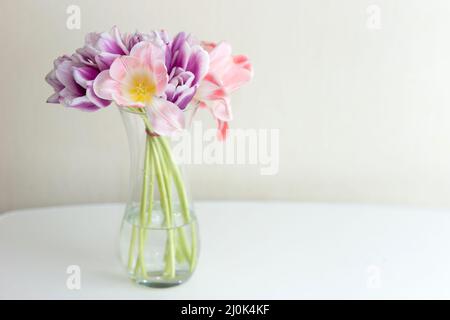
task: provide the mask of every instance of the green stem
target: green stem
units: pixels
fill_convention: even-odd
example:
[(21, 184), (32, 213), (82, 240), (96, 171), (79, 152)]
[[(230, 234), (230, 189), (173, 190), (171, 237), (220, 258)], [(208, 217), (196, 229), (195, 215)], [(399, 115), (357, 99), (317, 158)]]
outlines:
[(196, 223), (192, 223), (191, 226), (191, 237), (192, 247), (190, 263), (190, 271), (193, 272), (196, 266), (197, 262), (197, 240), (198, 242), (197, 235), (197, 229), (196, 231), (197, 226)]
[(145, 233), (146, 219), (147, 200), (148, 188), (148, 174), (150, 163), (150, 140), (148, 136), (146, 139), (145, 157), (144, 164), (144, 171), (142, 193), (141, 197), (140, 212), (140, 222), (139, 227), (140, 225), (139, 232), (140, 230), (139, 239), (139, 258), (142, 275), (146, 278), (146, 271), (144, 253), (145, 248), (144, 247), (146, 235)]
[(179, 195), (180, 204), (182, 209), (182, 213), (186, 221), (186, 222), (190, 222), (190, 211), (188, 203), (187, 196), (185, 189), (178, 166), (177, 166), (172, 158), (170, 150), (166, 140), (162, 136), (159, 141), (171, 167), (173, 174), (174, 181), (177, 191)]
[[(170, 190), (166, 190), (170, 185), (169, 176), (165, 170), (163, 158), (160, 161), (161, 151), (156, 143), (156, 139), (152, 139), (153, 161), (152, 167), (156, 167), (157, 171), (156, 173), (160, 192), (160, 202), (166, 217), (166, 223), (169, 227), (168, 236), (168, 244), (167, 246), (168, 250), (165, 258), (166, 262), (165, 272), (171, 277), (175, 277), (175, 255), (174, 238), (172, 226), (172, 204)], [(151, 126), (144, 110), (138, 109), (147, 130), (151, 131)], [(157, 163), (159, 163), (159, 169)]]
[[(152, 142), (148, 137), (149, 143), (148, 161), (150, 170), (150, 179), (148, 195), (147, 214), (147, 219), (145, 228), (144, 233), (144, 243), (147, 243), (148, 229), (151, 223), (153, 206), (154, 186), (154, 170), (155, 172), (152, 154), (150, 145)], [(134, 275), (136, 276), (139, 270), (138, 268), (141, 264), (141, 258), (138, 256), (134, 270)], [(130, 247), (134, 247), (134, 241), (133, 236), (135, 239), (135, 233), (133, 229), (132, 242), (133, 243)], [(129, 260), (129, 269), (131, 268), (130, 263), (133, 260)], [(146, 162), (147, 160), (147, 152), (146, 154)]]
[[(175, 185), (178, 193), (183, 215), (186, 223), (191, 223), (190, 209), (188, 203), (187, 196), (182, 178), (178, 167), (172, 158), (170, 150), (166, 140), (162, 136), (159, 140), (160, 144), (161, 145), (168, 163), (169, 163), (172, 173), (174, 180)], [(193, 271), (196, 265), (197, 253), (197, 239), (196, 224), (192, 222), (191, 227), (191, 238), (192, 250), (190, 256), (190, 270)], [(183, 231), (180, 235), (181, 240), (184, 250), (188, 250), (185, 238), (184, 230), (181, 228), (179, 229)]]
[[(160, 137), (158, 141), (161, 145), (163, 155), (167, 169), (166, 170), (173, 175), (175, 173), (175, 175), (180, 173), (175, 172), (174, 168), (178, 169), (172, 158), (167, 152), (167, 151), (168, 150), (163, 147), (164, 142), (164, 138)], [(181, 251), (183, 255), (183, 257), (190, 261), (191, 261), (191, 255), (189, 247), (187, 243), (186, 236), (184, 228), (177, 228), (178, 237), (181, 244)], [(184, 221), (186, 222), (184, 223), (189, 223), (189, 221)], [(186, 220), (186, 218), (184, 214), (184, 219)]]
[(128, 271), (132, 270), (133, 263), (134, 259), (134, 252), (136, 237), (136, 227), (133, 223), (132, 228), (132, 232), (130, 244), (129, 251), (128, 267)]
[(161, 153), (157, 144), (152, 142), (152, 146), (155, 162), (156, 170), (156, 174), (159, 187), (161, 201), (161, 205), (165, 214), (166, 223), (168, 228), (168, 252), (166, 265), (167, 269), (168, 275), (171, 279), (175, 277), (175, 255), (174, 238), (172, 222), (172, 218), (168, 201), (168, 197), (166, 185), (166, 178), (165, 178), (160, 159)]
[(172, 265), (170, 261), (172, 258), (172, 251), (175, 250), (175, 258), (177, 250), (173, 247), (172, 243), (174, 243), (174, 236), (172, 231), (175, 223), (174, 220), (173, 210), (172, 195), (172, 190), (170, 176), (170, 172), (167, 167), (167, 164), (161, 151), (161, 149), (158, 145), (158, 138), (155, 138), (155, 144), (158, 151), (158, 154), (160, 158), (160, 164), (164, 183), (165, 187), (165, 193), (167, 200), (168, 212), (167, 217), (171, 218), (166, 220), (166, 225), (169, 229), (169, 236), (167, 240), (167, 244), (166, 248), (168, 248), (165, 257), (166, 261), (166, 265), (165, 272), (169, 274)]
[(150, 177), (149, 196), (149, 200), (147, 212), (147, 224), (146, 222), (147, 229), (151, 223), (152, 217), (153, 204), (154, 196), (154, 177), (155, 173), (154, 158), (154, 154), (153, 157), (151, 151), (150, 154)]
[[(197, 256), (197, 237), (196, 224), (191, 221), (190, 210), (184, 185), (179, 169), (172, 157), (167, 141), (162, 137), (155, 137), (147, 136), (146, 154), (145, 163), (147, 166), (144, 170), (145, 177), (148, 175), (148, 164), (150, 164), (151, 175), (150, 190), (150, 195), (148, 201), (148, 211), (146, 225), (148, 226), (151, 221), (151, 215), (153, 204), (153, 178), (156, 173), (160, 194), (161, 206), (165, 214), (165, 218), (168, 229), (168, 242), (166, 258), (166, 272), (172, 279), (175, 275), (175, 256), (180, 248), (175, 248), (175, 242), (173, 226), (173, 207), (171, 193), (171, 180), (173, 180), (177, 191), (183, 217), (186, 223), (191, 223), (191, 251), (187, 243), (185, 231), (183, 228), (178, 228), (178, 237), (184, 257), (190, 261), (190, 268), (192, 272), (195, 267)], [(139, 256), (143, 257), (136, 262), (141, 264), (141, 268), (145, 272), (144, 250), (143, 246), (146, 238), (146, 231), (143, 238), (141, 232), (139, 251)], [(145, 212), (145, 205), (147, 193), (147, 179), (145, 178), (145, 194), (143, 189), (141, 204), (141, 223)], [(144, 110), (137, 111), (141, 116), (147, 129), (151, 132), (151, 126)], [(134, 228), (130, 246), (134, 247), (135, 235)], [(132, 264), (132, 251), (130, 251), (129, 269)]]

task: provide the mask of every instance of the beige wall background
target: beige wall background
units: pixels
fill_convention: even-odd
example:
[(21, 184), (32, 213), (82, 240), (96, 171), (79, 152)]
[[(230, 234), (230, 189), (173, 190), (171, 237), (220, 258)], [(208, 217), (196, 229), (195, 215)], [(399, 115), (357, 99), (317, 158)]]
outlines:
[[(55, 57), (81, 46), (86, 32), (108, 30), (114, 24), (127, 31), (164, 28), (172, 33), (182, 30), (192, 32), (201, 39), (228, 40), (236, 52), (248, 54), (254, 63), (255, 81), (233, 97), (234, 115), (233, 128), (274, 128), (280, 130), (280, 166), (278, 175), (262, 176), (257, 166), (245, 165), (221, 166), (215, 165), (191, 166), (191, 185), (195, 199), (240, 199), (367, 202), (450, 207), (450, 1), (400, 0), (381, 1), (349, 0), (338, 1), (246, 0), (160, 0), (96, 1), (2, 0), (0, 6), (1, 60), (0, 95), (0, 211), (35, 206), (114, 201), (124, 201), (128, 185), (128, 146), (119, 114), (114, 108), (91, 114), (44, 103), (52, 89), (43, 80)], [(81, 30), (66, 29), (67, 7), (73, 3), (81, 8)], [(371, 4), (380, 7), (381, 29), (374, 30), (367, 27), (368, 9)]]

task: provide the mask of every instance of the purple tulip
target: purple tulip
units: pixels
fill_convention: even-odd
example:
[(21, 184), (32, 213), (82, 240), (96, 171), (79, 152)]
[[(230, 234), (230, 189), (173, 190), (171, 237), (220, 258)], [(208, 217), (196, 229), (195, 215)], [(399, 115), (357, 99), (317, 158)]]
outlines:
[(58, 58), (54, 61), (54, 68), (46, 77), (46, 81), (54, 88), (55, 93), (48, 98), (47, 102), (52, 103), (59, 103), (67, 107), (75, 108), (86, 111), (96, 111), (110, 105), (111, 101), (102, 99), (97, 96), (93, 89), (93, 83), (98, 74), (102, 71), (108, 69), (112, 63), (117, 57), (128, 54), (134, 45), (148, 38), (148, 35), (138, 33), (121, 35), (117, 27), (113, 27), (109, 33), (89, 33), (85, 39), (85, 46), (76, 50), (76, 53), (70, 56), (66, 55)]
[(77, 50), (77, 53), (87, 62), (96, 65), (99, 69), (101, 71), (108, 69), (116, 58), (123, 55), (128, 55), (134, 45), (142, 41), (150, 39), (150, 35), (137, 32), (133, 34), (121, 34), (117, 27), (115, 25), (109, 32), (97, 33), (88, 33), (85, 39), (85, 46)]
[(183, 32), (179, 33), (172, 40), (165, 31), (156, 31), (149, 34), (145, 34), (136, 32), (132, 34), (121, 34), (117, 27), (113, 27), (110, 32), (98, 33), (88, 33), (85, 39), (85, 45), (70, 56), (65, 55), (55, 60), (53, 69), (46, 77), (46, 81), (54, 88), (55, 92), (46, 102), (59, 103), (65, 106), (76, 108), (87, 111), (95, 111), (110, 105), (111, 101), (102, 99), (96, 95), (93, 89), (93, 82), (99, 73), (110, 68), (111, 64), (120, 56), (129, 55), (133, 47), (138, 43), (145, 41), (149, 41), (165, 49), (165, 63), (169, 80), (164, 95), (167, 100), (177, 105), (183, 111), (194, 96), (201, 80), (206, 75), (209, 65), (209, 55), (201, 46), (199, 42)]
[(172, 41), (164, 31), (158, 33), (159, 38), (166, 46), (166, 56), (165, 61), (169, 78), (169, 82), (166, 91), (167, 100), (176, 104), (180, 109), (184, 110), (194, 96), (198, 87), (200, 81), (207, 73), (209, 65), (209, 54), (201, 47), (199, 43), (190, 36), (183, 32), (176, 35)]
[(54, 68), (46, 77), (46, 81), (54, 88), (55, 93), (48, 98), (47, 102), (52, 103), (59, 103), (67, 107), (75, 108), (86, 111), (95, 111), (109, 105), (111, 101), (103, 100), (96, 96), (93, 90), (93, 81), (99, 72), (97, 68), (83, 64), (76, 55), (69, 56), (65, 55), (54, 60)]

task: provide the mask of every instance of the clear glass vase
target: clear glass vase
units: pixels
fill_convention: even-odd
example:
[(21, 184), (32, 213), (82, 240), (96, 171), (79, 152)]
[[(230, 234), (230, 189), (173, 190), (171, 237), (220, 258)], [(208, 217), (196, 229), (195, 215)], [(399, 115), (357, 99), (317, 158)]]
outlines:
[(130, 278), (137, 283), (150, 287), (168, 287), (180, 284), (189, 279), (196, 267), (199, 250), (198, 225), (188, 193), (182, 169), (174, 160), (169, 142), (167, 138), (153, 134), (144, 109), (119, 108), (128, 135), (131, 157), (130, 180), (130, 191), (120, 233), (120, 249), (121, 257)]

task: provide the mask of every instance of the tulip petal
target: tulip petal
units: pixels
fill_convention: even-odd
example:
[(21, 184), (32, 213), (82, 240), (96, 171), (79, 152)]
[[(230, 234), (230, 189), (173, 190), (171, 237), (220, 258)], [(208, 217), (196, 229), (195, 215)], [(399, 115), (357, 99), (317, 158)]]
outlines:
[(86, 96), (82, 96), (74, 99), (67, 105), (69, 107), (79, 109), (79, 110), (91, 112), (99, 110), (100, 108), (98, 107), (89, 100)]
[(251, 80), (253, 75), (253, 71), (250, 63), (249, 62), (247, 57), (243, 56), (237, 56), (233, 58), (232, 65), (224, 75), (223, 80), (224, 85), (230, 93), (238, 89), (243, 85), (247, 83)]
[(114, 61), (121, 55), (118, 54), (105, 52), (101, 52), (95, 56), (95, 61), (98, 67), (101, 71), (109, 69)]
[(85, 37), (85, 44), (88, 46), (95, 46), (100, 37), (100, 34), (96, 32), (89, 32), (91, 33), (87, 33)]
[(227, 94), (225, 90), (221, 81), (216, 77), (212, 74), (208, 74), (201, 83), (197, 91), (196, 98), (199, 100), (214, 100), (223, 99)]
[(117, 90), (118, 84), (118, 83), (111, 78), (108, 70), (104, 70), (106, 71), (103, 71), (98, 75), (94, 81), (93, 88), (95, 95), (103, 99), (108, 100), (113, 100), (113, 93)]
[(194, 74), (195, 78), (194, 77), (193, 85), (198, 83), (204, 78), (208, 71), (209, 65), (209, 56), (207, 52), (199, 46), (196, 46), (191, 49), (192, 51), (188, 61), (186, 69)]
[(228, 135), (228, 128), (229, 130), (228, 122), (218, 120), (217, 139), (220, 141), (225, 141)]
[(58, 92), (57, 92), (53, 94), (47, 99), (47, 101), (45, 102), (50, 103), (59, 103), (60, 97)]
[(119, 30), (117, 26), (113, 26), (113, 27), (110, 32), (112, 35), (116, 43), (122, 51), (122, 53), (128, 55), (129, 53), (129, 51), (123, 40)]
[(185, 121), (183, 112), (179, 109), (177, 105), (168, 101), (159, 98), (155, 98), (152, 103), (152, 105), (147, 108), (147, 112), (153, 129), (157, 134), (164, 136), (171, 136), (178, 132), (182, 131), (185, 126)]
[(111, 101), (109, 100), (102, 99), (96, 95), (93, 89), (92, 85), (91, 85), (87, 87), (86, 94), (87, 98), (98, 107), (101, 108), (107, 107), (107, 106), (111, 104)]
[(185, 32), (179, 32), (174, 38), (171, 45), (171, 49), (173, 52), (177, 51), (184, 45), (186, 41), (187, 35)]
[(229, 100), (230, 99), (225, 98), (223, 99), (214, 101), (211, 105), (211, 109), (214, 116), (216, 118), (219, 120), (226, 121), (231, 121), (232, 119), (232, 115), (231, 106)]
[(109, 70), (109, 74), (111, 78), (119, 82), (123, 81), (127, 74), (133, 70), (138, 68), (142, 65), (141, 64), (139, 60), (133, 57), (126, 56), (122, 56), (116, 59), (115, 59), (111, 66)]
[(146, 106), (143, 102), (135, 101), (131, 99), (130, 98), (130, 97), (124, 94), (119, 90), (118, 91), (112, 93), (112, 100), (120, 106), (125, 107), (127, 107), (142, 108)]
[(121, 48), (116, 41), (115, 37), (113, 36), (109, 33), (103, 32), (105, 33), (101, 33), (96, 45), (100, 51), (118, 54), (120, 55), (124, 54), (124, 53)]
[(75, 80), (78, 84), (84, 88), (87, 88), (89, 82), (95, 79), (99, 72), (94, 68), (86, 66), (87, 67), (73, 67), (73, 76)]
[(184, 110), (187, 106), (194, 96), (196, 92), (196, 87), (192, 87), (188, 88), (185, 89), (181, 87), (179, 96), (177, 98), (174, 102), (181, 110)]
[(156, 84), (156, 95), (161, 96), (164, 92), (167, 86), (168, 79), (167, 70), (164, 62), (162, 61), (153, 66), (153, 74), (154, 80)]
[(184, 42), (182, 43), (181, 43), (179, 48), (175, 51), (175, 55), (172, 58), (172, 63), (171, 68), (178, 67), (184, 69), (186, 69), (188, 61), (188, 59), (190, 55), (190, 48), (188, 44)]
[(75, 98), (81, 96), (74, 93), (67, 88), (65, 88), (60, 91), (59, 90), (59, 95), (64, 101), (71, 100)]
[(154, 64), (158, 64), (161, 62), (165, 63), (165, 53), (163, 48), (156, 45), (149, 41), (144, 41), (137, 44), (131, 49), (130, 56), (135, 58), (139, 60), (142, 64), (146, 64), (152, 66), (152, 70), (154, 65)]
[(231, 45), (226, 42), (221, 42), (215, 47), (211, 51), (209, 54), (210, 62), (210, 71), (213, 72), (217, 72), (221, 73), (225, 72), (232, 52)]
[(75, 81), (73, 77), (72, 71), (72, 67), (73, 65), (71, 61), (65, 61), (60, 64), (59, 64), (57, 69), (56, 70), (56, 77), (58, 81), (64, 85), (64, 87), (71, 91), (80, 95), (84, 93), (82, 89)]
[(45, 78), (46, 82), (50, 84), (53, 88), (55, 91), (59, 91), (63, 89), (64, 87), (64, 85), (56, 79), (56, 72), (54, 69), (47, 74)]

